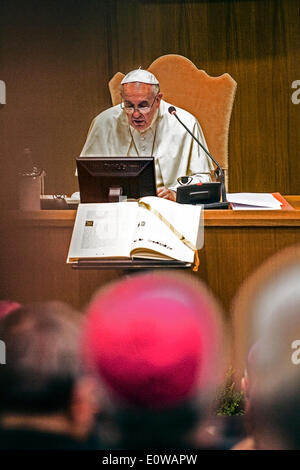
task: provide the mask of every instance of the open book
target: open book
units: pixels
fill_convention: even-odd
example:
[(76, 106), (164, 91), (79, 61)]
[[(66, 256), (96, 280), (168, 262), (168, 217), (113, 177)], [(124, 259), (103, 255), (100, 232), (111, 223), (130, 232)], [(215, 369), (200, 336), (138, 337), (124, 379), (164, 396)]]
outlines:
[(138, 201), (131, 201), (112, 203), (93, 203), (79, 204), (67, 259), (67, 263), (72, 263), (81, 260), (110, 259), (120, 259), (139, 258), (161, 260), (177, 260), (193, 264), (196, 249), (200, 249), (204, 245), (203, 224), (201, 206), (179, 204), (175, 202), (156, 197), (143, 197)]

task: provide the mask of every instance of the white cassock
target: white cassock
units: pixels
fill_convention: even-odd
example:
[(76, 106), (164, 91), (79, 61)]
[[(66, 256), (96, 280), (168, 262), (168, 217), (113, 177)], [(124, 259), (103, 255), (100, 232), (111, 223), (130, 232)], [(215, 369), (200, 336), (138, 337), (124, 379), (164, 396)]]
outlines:
[[(192, 183), (211, 181), (211, 172), (214, 168), (212, 162), (203, 150), (187, 132), (179, 122), (168, 112), (169, 104), (162, 100), (160, 106), (149, 128), (143, 132), (139, 132), (129, 125), (127, 116), (119, 104), (110, 108), (99, 114), (93, 121), (85, 144), (81, 153), (81, 157), (88, 156), (155, 156), (155, 162), (157, 187), (164, 186), (174, 190), (178, 185), (177, 178), (183, 176), (193, 176)], [(207, 149), (206, 142), (201, 128), (195, 117), (187, 111), (177, 107), (177, 115)]]

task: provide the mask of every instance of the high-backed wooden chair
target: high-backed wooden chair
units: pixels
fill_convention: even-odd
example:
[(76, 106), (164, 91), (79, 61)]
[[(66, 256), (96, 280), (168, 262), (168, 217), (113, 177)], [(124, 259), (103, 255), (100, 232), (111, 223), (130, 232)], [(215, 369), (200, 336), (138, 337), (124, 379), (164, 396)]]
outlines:
[[(224, 171), (227, 182), (228, 174), (228, 140), (230, 120), (235, 94), (237, 84), (233, 78), (227, 73), (217, 77), (211, 77), (204, 71), (199, 69), (188, 59), (179, 55), (172, 54), (162, 56), (153, 62), (147, 69), (157, 77), (164, 100), (174, 105), (182, 108), (193, 114), (198, 120), (201, 126), (205, 136), (209, 151), (220, 164)], [(117, 72), (109, 83), (109, 88), (113, 105), (120, 103), (120, 84), (124, 76), (124, 73)]]

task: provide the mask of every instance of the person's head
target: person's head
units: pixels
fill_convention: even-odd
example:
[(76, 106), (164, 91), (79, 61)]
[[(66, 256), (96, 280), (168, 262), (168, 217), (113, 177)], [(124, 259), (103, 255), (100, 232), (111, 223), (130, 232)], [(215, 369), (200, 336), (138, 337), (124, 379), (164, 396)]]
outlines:
[(107, 412), (120, 435), (118, 445), (129, 447), (176, 445), (192, 445), (192, 437), (187, 435), (193, 432), (200, 419), (206, 417), (206, 412), (214, 400), (215, 387), (219, 384), (225, 352), (223, 348), (222, 322), (219, 308), (205, 286), (192, 276), (157, 272), (158, 273), (141, 274), (113, 283), (97, 293), (88, 308), (83, 338), (83, 354), (86, 362), (98, 375), (102, 389), (106, 394), (107, 401), (105, 407)]
[(123, 111), (126, 115), (129, 123), (132, 127), (141, 132), (150, 127), (154, 117), (159, 107), (162, 96), (159, 87), (159, 83), (154, 75), (146, 70), (139, 69), (130, 72), (125, 76), (121, 83), (121, 87), (120, 91), (122, 100), (121, 104)]
[(277, 274), (265, 288), (257, 300), (255, 311), (256, 330), (260, 338), (260, 342), (253, 370), (250, 388), (251, 410), (260, 447), (267, 448), (300, 449), (300, 313), (300, 261), (298, 264)]
[(254, 436), (257, 448), (268, 449), (300, 449), (300, 288), (300, 246), (287, 248), (266, 261), (253, 276), (240, 294), (245, 300), (245, 312), (249, 320), (249, 340), (253, 344), (248, 355), (248, 365), (247, 389), (249, 402), (248, 414), (252, 432)]
[(80, 345), (79, 341), (80, 325), (80, 314), (72, 310), (65, 304), (58, 302), (46, 302), (21, 307), (8, 315), (0, 321), (0, 338), (4, 342), (6, 350), (6, 363), (0, 367), (0, 418), (3, 426), (25, 425), (31, 427), (33, 422), (35, 428), (38, 423), (46, 431), (49, 424), (51, 431), (61, 431), (78, 438), (85, 438), (93, 425), (95, 407), (90, 396), (92, 389), (92, 382), (88, 376), (83, 373), (80, 360)]

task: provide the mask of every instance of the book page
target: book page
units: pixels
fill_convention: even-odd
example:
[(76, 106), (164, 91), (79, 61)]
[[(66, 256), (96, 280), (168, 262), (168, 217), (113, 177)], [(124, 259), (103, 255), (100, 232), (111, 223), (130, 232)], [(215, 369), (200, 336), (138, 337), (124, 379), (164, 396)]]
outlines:
[(71, 241), (68, 257), (68, 262), (86, 258), (101, 258), (130, 257), (130, 246), (133, 239), (137, 223), (136, 221), (138, 204), (135, 202), (126, 202), (122, 203), (102, 203), (80, 204), (78, 208)]
[[(153, 213), (143, 207), (138, 207), (138, 225), (133, 242), (131, 246), (131, 255), (139, 257), (146, 257), (160, 259), (170, 258), (179, 260), (185, 262), (193, 262), (194, 258), (194, 251), (188, 247), (174, 234), (170, 228)], [(159, 212), (173, 225), (175, 229), (194, 245), (199, 248), (202, 246), (197, 245), (198, 233), (201, 222), (201, 206), (180, 204), (175, 202), (156, 197), (145, 197), (140, 200), (148, 204)]]

